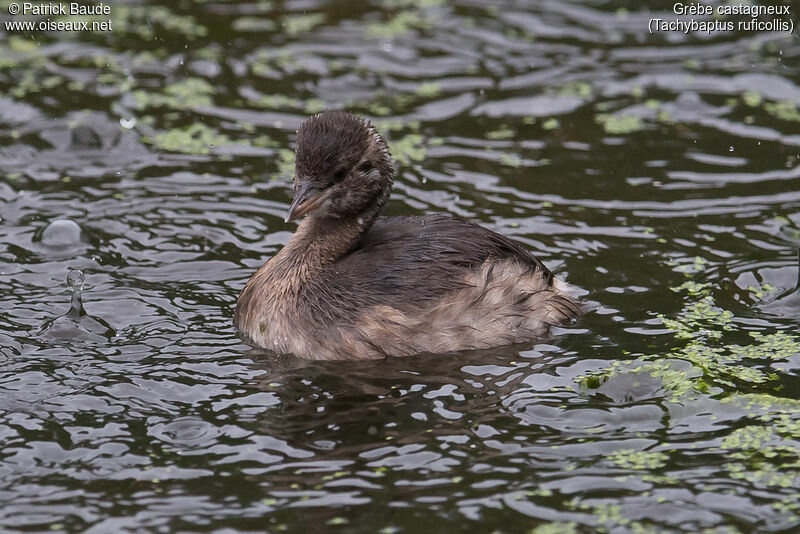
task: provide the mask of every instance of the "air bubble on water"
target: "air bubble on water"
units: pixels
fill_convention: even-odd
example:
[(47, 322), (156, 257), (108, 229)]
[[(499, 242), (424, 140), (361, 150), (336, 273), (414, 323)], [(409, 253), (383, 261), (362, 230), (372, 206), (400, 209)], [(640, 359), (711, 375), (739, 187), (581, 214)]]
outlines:
[(80, 225), (69, 219), (56, 219), (49, 224), (44, 230), (41, 235), (41, 242), (45, 245), (53, 247), (68, 247), (80, 243), (82, 231)]
[(734, 152), (734, 146), (730, 146), (729, 149), (730, 152)]
[(423, 184), (426, 184), (428, 180), (426, 176), (423, 176), (421, 180)]
[(359, 225), (363, 225), (364, 223), (364, 219), (360, 217), (357, 220), (357, 221)]

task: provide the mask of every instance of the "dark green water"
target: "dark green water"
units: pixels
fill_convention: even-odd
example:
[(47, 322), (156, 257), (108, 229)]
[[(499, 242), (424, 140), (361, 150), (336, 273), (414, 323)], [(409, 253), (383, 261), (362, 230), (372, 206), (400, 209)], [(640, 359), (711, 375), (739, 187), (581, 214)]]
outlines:
[[(796, 532), (800, 527), (800, 351), (797, 252), (800, 217), (800, 52), (795, 33), (648, 33), (650, 18), (674, 19), (670, 2), (377, 0), (362, 2), (201, 1), (111, 3), (112, 31), (50, 33), (0, 30), (0, 530), (91, 532), (556, 532)], [(390, 141), (399, 169), (389, 215), (446, 211), (481, 223), (525, 243), (560, 276), (583, 289), (592, 313), (535, 346), (374, 362), (308, 362), (252, 350), (238, 340), (230, 324), (236, 296), (252, 271), (286, 242), (295, 225), (282, 223), (289, 199), (294, 131), (306, 116), (327, 107), (343, 107), (372, 118)], [(83, 271), (85, 317), (57, 319), (71, 307), (66, 273)], [(0, 0), (0, 21), (42, 20), (9, 15), (11, 1)]]

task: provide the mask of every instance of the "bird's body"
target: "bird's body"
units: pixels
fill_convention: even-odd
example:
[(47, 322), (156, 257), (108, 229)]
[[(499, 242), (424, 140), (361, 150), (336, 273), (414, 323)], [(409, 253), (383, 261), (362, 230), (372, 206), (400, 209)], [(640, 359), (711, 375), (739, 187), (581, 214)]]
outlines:
[[(311, 359), (360, 359), (484, 348), (533, 340), (545, 334), (551, 325), (561, 324), (580, 314), (579, 306), (547, 268), (518, 243), (478, 225), (440, 214), (412, 217), (377, 217), (391, 188), (391, 161), (382, 139), (366, 122), (344, 112), (327, 112), (309, 120), (298, 133), (298, 177), (316, 172), (302, 167), (317, 160), (325, 162), (321, 175), (338, 175), (339, 179), (298, 184), (291, 212), (309, 213), (287, 245), (252, 276), (238, 299), (234, 321), (241, 333), (254, 345)], [(348, 164), (341, 163), (340, 126), (346, 133), (362, 128), (361, 150), (353, 150)]]

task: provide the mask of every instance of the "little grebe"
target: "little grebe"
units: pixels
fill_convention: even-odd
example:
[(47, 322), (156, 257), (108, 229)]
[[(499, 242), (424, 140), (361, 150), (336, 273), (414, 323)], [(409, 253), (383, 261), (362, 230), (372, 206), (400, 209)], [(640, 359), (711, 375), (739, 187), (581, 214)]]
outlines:
[(560, 324), (581, 314), (580, 307), (549, 270), (520, 244), (480, 226), (442, 214), (398, 217), (378, 217), (391, 192), (394, 171), (392, 159), (384, 139), (369, 122), (343, 111), (326, 111), (310, 118), (298, 129), (293, 200), (285, 220), (289, 222), (306, 215), (285, 247), (263, 265), (247, 282), (237, 301), (233, 324), (253, 345), (310, 359), (361, 359), (484, 348), (533, 340), (545, 334), (550, 326)]

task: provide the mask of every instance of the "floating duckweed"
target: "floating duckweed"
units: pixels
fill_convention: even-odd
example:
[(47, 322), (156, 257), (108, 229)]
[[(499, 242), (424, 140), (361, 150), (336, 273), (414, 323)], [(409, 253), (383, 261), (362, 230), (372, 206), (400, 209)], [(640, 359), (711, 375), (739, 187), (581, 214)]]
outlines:
[(591, 98), (593, 93), (592, 87), (589, 83), (583, 82), (571, 82), (561, 86), (558, 90), (558, 94), (563, 97), (575, 97), (587, 100)]
[(378, 119), (371, 122), (377, 129), (382, 132), (400, 131), (406, 128), (406, 124), (401, 121), (397, 120), (385, 119)]
[(515, 130), (511, 128), (506, 125), (504, 125), (496, 130), (491, 131), (486, 134), (486, 137), (491, 140), (505, 140), (512, 139), (516, 134)]
[(210, 96), (214, 91), (213, 86), (205, 80), (200, 78), (188, 78), (184, 80), (167, 86), (164, 91), (167, 95), (186, 102), (189, 107), (207, 105), (211, 104)]
[(607, 457), (612, 461), (619, 466), (627, 469), (648, 470), (654, 470), (665, 466), (668, 458), (668, 454), (663, 452), (653, 451), (654, 452), (639, 451), (632, 449), (622, 449), (613, 452)]
[(577, 377), (576, 382), (588, 389), (598, 389), (612, 377), (623, 374), (644, 375), (659, 379), (663, 390), (670, 393), (670, 400), (676, 401), (695, 391), (696, 381), (693, 381), (688, 372), (679, 368), (670, 361), (665, 359), (654, 361), (646, 361), (643, 357), (631, 362), (623, 361), (615, 361), (609, 367)]
[(399, 12), (386, 21), (382, 22), (373, 22), (367, 26), (365, 33), (368, 38), (391, 38), (411, 32), (413, 30), (421, 30), (430, 28), (433, 24), (433, 20), (417, 10), (405, 10)]
[(367, 109), (372, 115), (381, 116), (385, 116), (391, 114), (392, 110), (386, 105), (375, 102), (368, 104)]
[(696, 256), (691, 264), (683, 263), (675, 269), (677, 272), (681, 272), (688, 275), (704, 271), (709, 261), (700, 256)]
[(629, 115), (603, 114), (597, 114), (596, 121), (600, 124), (602, 124), (604, 129), (607, 133), (616, 135), (621, 134), (627, 134), (639, 131), (643, 129), (644, 125), (640, 117)]
[(301, 106), (301, 100), (280, 94), (264, 94), (266, 95), (261, 95), (256, 99), (249, 100), (249, 103), (255, 106), (266, 109), (274, 110), (297, 109)]
[(722, 402), (729, 403), (736, 403), (748, 410), (752, 410), (756, 408), (779, 414), (788, 413), (796, 413), (800, 412), (800, 400), (780, 397), (766, 393), (761, 393), (757, 394), (751, 393), (737, 393), (722, 400)]
[(578, 527), (576, 522), (552, 522), (550, 523), (542, 524), (528, 531), (528, 534), (578, 534)]
[(162, 150), (190, 154), (203, 155), (211, 152), (212, 147), (237, 143), (244, 144), (243, 140), (235, 142), (226, 136), (218, 133), (213, 129), (201, 123), (195, 123), (188, 127), (180, 129), (174, 129), (167, 132), (156, 135), (152, 141), (153, 145)]
[(278, 154), (278, 168), (279, 166), (278, 174), (282, 177), (290, 177), (294, 174), (295, 162), (295, 152), (289, 149), (281, 149)]
[(800, 450), (796, 440), (785, 438), (779, 434), (778, 426), (750, 425), (734, 431), (722, 440), (721, 448), (729, 450), (728, 457), (739, 462), (732, 462), (726, 465), (731, 477), (772, 487), (788, 488), (793, 486), (800, 473)]
[(522, 160), (519, 156), (512, 154), (504, 153), (499, 156), (499, 162), (505, 165), (512, 167), (517, 168), (522, 166)]
[[(190, 39), (206, 36), (208, 32), (207, 28), (199, 24), (193, 16), (187, 15), (179, 15), (162, 6), (135, 6), (115, 5), (112, 11), (113, 27), (116, 32), (135, 34), (144, 38), (151, 38), (162, 35), (177, 34)], [(161, 29), (166, 30), (163, 34), (157, 31)]]
[(289, 15), (283, 18), (282, 21), (283, 26), (287, 34), (292, 36), (307, 33), (324, 22), (326, 18), (324, 14), (320, 13), (311, 13), (313, 14), (295, 15)]
[(783, 100), (774, 103), (769, 102), (764, 105), (765, 110), (772, 115), (780, 119), (788, 121), (800, 122), (800, 112), (796, 103), (788, 100)]
[(765, 335), (759, 332), (750, 332), (750, 336), (754, 338), (758, 343), (746, 346), (732, 345), (730, 348), (731, 353), (738, 358), (754, 358), (752, 359), (764, 358), (776, 360), (785, 360), (795, 355), (800, 353), (800, 341), (784, 332), (779, 332)]
[(235, 31), (242, 32), (256, 32), (271, 31), (275, 29), (275, 21), (263, 17), (243, 16), (233, 21), (232, 26)]
[[(772, 440), (776, 437), (775, 433), (771, 428), (758, 425), (753, 425), (738, 429), (723, 439), (721, 444), (722, 448), (739, 450), (746, 449), (759, 450), (768, 442)], [(735, 452), (734, 454), (741, 458), (741, 452)]]
[[(764, 384), (777, 378), (777, 373), (761, 370), (752, 364), (744, 365), (746, 360), (763, 360), (784, 361), (800, 353), (800, 337), (784, 332), (765, 334), (758, 332), (749, 333), (754, 342), (744, 345), (723, 343), (722, 339), (726, 332), (735, 330), (733, 313), (718, 306), (712, 297), (711, 284), (690, 280), (672, 290), (685, 293), (691, 298), (677, 315), (671, 318), (660, 316), (662, 323), (673, 332), (676, 339), (689, 341), (684, 345), (677, 347), (666, 355), (644, 355), (633, 361), (619, 361), (606, 368), (576, 378), (576, 382), (589, 389), (598, 389), (614, 375), (644, 373), (661, 379), (663, 388), (671, 393), (673, 402), (693, 391), (702, 392), (707, 390), (710, 385), (734, 388), (743, 383), (754, 385)], [(676, 370), (668, 358), (686, 361), (701, 374), (696, 377), (689, 377), (686, 372)], [(698, 257), (694, 262), (697, 270), (701, 270), (707, 261)], [(749, 403), (756, 402), (759, 397), (747, 397)], [(737, 394), (739, 398), (746, 399), (742, 394)]]
[(757, 91), (747, 91), (742, 94), (742, 99), (745, 104), (751, 107), (758, 107), (762, 102), (762, 95)]
[(163, 106), (175, 109), (187, 109), (212, 105), (213, 86), (203, 79), (199, 78), (187, 78), (187, 79), (171, 84), (164, 88), (164, 94), (139, 90), (133, 93), (138, 109)]
[(419, 85), (415, 90), (415, 94), (422, 97), (434, 97), (440, 94), (441, 90), (441, 84), (437, 82), (426, 82)]
[(425, 140), (423, 134), (412, 133), (396, 141), (392, 141), (392, 151), (397, 162), (401, 164), (409, 164), (422, 161), (425, 159), (427, 152), (425, 145)]
[(559, 128), (560, 124), (559, 120), (555, 118), (550, 118), (543, 122), (542, 127), (545, 130), (553, 130)]
[(384, 0), (380, 3), (386, 8), (401, 8), (414, 7), (423, 9), (427, 8), (440, 6), (444, 4), (446, 0)]
[(706, 294), (711, 289), (712, 285), (711, 283), (701, 283), (691, 280), (681, 285), (682, 286), (672, 287), (671, 290), (678, 292), (684, 291), (691, 295), (701, 295)]
[(323, 100), (316, 98), (310, 98), (305, 101), (304, 108), (305, 112), (311, 114), (315, 114), (320, 112), (325, 109), (325, 103)]

